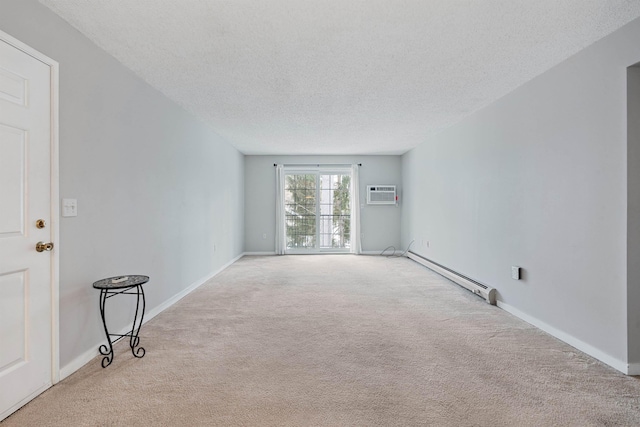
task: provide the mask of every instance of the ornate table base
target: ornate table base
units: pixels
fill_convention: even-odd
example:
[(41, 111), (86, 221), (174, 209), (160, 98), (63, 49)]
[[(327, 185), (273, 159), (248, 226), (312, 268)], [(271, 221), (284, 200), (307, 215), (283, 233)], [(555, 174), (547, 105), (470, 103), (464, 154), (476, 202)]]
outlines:
[[(142, 358), (145, 354), (145, 349), (139, 346), (139, 334), (141, 326), (143, 322), (145, 307), (145, 297), (142, 285), (150, 279), (146, 276), (127, 276), (104, 279), (94, 283), (93, 287), (100, 290), (100, 312), (106, 337), (108, 342), (108, 346), (103, 344), (99, 348), (100, 354), (104, 356), (101, 364), (104, 369), (112, 363), (114, 355), (113, 348), (113, 344), (124, 337), (129, 337), (129, 343), (133, 356), (137, 358)], [(107, 326), (105, 315), (105, 310), (106, 300), (116, 295), (135, 295), (137, 300), (136, 305), (136, 309), (131, 330), (125, 334), (117, 334), (109, 333)], [(118, 337), (112, 341), (111, 337)]]

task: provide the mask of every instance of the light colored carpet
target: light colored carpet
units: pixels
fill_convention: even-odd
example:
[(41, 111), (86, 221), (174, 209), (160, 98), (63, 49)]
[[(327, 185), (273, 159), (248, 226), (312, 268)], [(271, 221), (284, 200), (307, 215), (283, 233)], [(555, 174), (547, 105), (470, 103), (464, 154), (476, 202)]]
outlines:
[[(114, 364), (102, 370), (99, 357), (6, 419), (2, 426), (130, 426), (134, 425), (221, 426), (584, 426), (640, 425), (640, 380), (623, 375), (471, 294), (408, 259), (340, 255), (328, 256), (245, 257), (144, 326), (141, 337), (148, 354), (142, 359), (133, 359), (124, 342), (118, 344)], [(150, 281), (146, 293), (154, 292)]]

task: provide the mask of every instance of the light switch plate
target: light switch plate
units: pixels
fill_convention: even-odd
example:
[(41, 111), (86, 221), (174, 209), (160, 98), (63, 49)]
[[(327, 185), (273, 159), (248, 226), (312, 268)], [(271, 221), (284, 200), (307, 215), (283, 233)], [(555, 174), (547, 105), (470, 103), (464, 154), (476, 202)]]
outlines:
[(516, 280), (520, 280), (520, 267), (516, 266), (512, 266), (511, 269), (511, 275), (512, 279)]
[(77, 215), (77, 199), (62, 199), (62, 216), (65, 217), (76, 217)]

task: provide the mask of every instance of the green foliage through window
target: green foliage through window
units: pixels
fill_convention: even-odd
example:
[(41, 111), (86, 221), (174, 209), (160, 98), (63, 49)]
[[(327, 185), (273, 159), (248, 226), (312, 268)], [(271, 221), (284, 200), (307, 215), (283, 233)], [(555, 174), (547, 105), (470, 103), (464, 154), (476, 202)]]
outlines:
[(287, 249), (348, 249), (350, 245), (350, 222), (351, 218), (350, 193), (351, 177), (347, 174), (287, 174), (285, 180), (285, 216), (287, 243)]

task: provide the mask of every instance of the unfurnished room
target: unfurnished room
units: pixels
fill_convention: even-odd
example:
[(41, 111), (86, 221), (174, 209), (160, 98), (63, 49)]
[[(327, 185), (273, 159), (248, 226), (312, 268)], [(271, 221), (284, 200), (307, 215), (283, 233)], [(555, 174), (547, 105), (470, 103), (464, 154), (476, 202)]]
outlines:
[(640, 419), (640, 0), (393, 0), (389, 1), (53, 0), (0, 0), (0, 425), (17, 426), (638, 426)]

